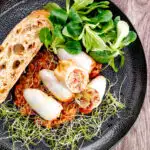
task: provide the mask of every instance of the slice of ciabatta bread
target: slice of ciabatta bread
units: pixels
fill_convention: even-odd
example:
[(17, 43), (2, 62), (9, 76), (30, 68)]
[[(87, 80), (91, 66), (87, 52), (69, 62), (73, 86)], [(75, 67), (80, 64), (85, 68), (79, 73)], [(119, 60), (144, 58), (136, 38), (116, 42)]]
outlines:
[(41, 28), (46, 27), (51, 28), (51, 24), (48, 18), (49, 14), (50, 13), (44, 10), (36, 10), (38, 11), (34, 11), (13, 28), (12, 30), (1, 45), (0, 48), (0, 103), (2, 103), (6, 98), (9, 92), (14, 85), (17, 81), (22, 73), (30, 62), (40, 49), (43, 44), (40, 41), (39, 36), (39, 32)]

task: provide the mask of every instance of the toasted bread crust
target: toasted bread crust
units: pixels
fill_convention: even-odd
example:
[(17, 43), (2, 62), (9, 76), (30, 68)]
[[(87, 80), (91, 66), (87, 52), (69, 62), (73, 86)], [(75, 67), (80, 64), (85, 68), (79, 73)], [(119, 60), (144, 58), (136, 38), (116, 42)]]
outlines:
[(52, 27), (48, 17), (50, 15), (48, 11), (42, 10), (36, 10), (38, 11), (34, 11), (30, 14), (14, 27), (5, 39), (3, 43), (1, 44), (0, 49), (0, 103), (2, 103), (6, 98), (9, 92), (14, 85), (17, 81), (22, 73), (30, 62), (40, 49), (43, 44), (40, 41), (39, 36), (39, 32), (41, 28), (46, 27), (50, 28)]

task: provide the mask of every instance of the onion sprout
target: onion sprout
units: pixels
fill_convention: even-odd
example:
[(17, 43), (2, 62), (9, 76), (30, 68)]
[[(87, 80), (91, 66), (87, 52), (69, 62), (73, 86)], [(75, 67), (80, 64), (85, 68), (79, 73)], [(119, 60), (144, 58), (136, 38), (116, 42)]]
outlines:
[(86, 115), (78, 114), (75, 119), (58, 127), (49, 129), (42, 127), (38, 125), (33, 121), (32, 117), (22, 116), (16, 106), (14, 105), (10, 102), (3, 103), (0, 108), (0, 119), (3, 119), (4, 122), (3, 125), (8, 131), (8, 137), (4, 137), (3, 139), (6, 139), (11, 138), (13, 143), (13, 149), (15, 149), (15, 147), (16, 143), (20, 142), (22, 147), (24, 147), (24, 146), (28, 149), (30, 149), (30, 145), (35, 146), (40, 143), (42, 143), (47, 147), (49, 147), (49, 149), (57, 150), (61, 150), (65, 149), (70, 148), (73, 150), (78, 148), (82, 146), (84, 144), (80, 145), (78, 144), (79, 140), (85, 141), (90, 140), (94, 137), (95, 137), (101, 134), (101, 127), (104, 122), (110, 117), (116, 115), (119, 111), (125, 107), (122, 103), (118, 101), (116, 97), (114, 97), (114, 95), (110, 93), (110, 88), (108, 88), (109, 90), (107, 91), (104, 99), (99, 107), (93, 110), (93, 111), (90, 115)]

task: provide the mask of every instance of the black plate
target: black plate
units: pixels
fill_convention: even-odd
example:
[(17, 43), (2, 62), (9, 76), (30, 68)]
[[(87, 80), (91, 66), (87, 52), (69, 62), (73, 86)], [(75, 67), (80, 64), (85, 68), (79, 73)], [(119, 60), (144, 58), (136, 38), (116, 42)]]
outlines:
[[(127, 77), (124, 83), (121, 94), (121, 101), (125, 103), (126, 109), (119, 113), (118, 116), (111, 118), (103, 125), (102, 130), (102, 135), (99, 139), (97, 138), (92, 139), (90, 142), (85, 142), (82, 149), (85, 150), (105, 150), (110, 148), (124, 136), (129, 130), (137, 118), (144, 100), (145, 93), (146, 89), (147, 77), (146, 65), (145, 58), (142, 46), (138, 37), (135, 42), (125, 49), (125, 55), (126, 61), (125, 65), (117, 74), (113, 72), (111, 68), (109, 68), (102, 73), (114, 83), (116, 79), (116, 75), (118, 77), (118, 81), (116, 85), (113, 89), (113, 91), (119, 91), (119, 88), (124, 78)], [(1, 0), (0, 1), (0, 44), (9, 32), (20, 20), (26, 16), (33, 10), (40, 8), (45, 4), (51, 0)], [(122, 19), (128, 22), (132, 30), (134, 29), (130, 22), (124, 14), (111, 2), (111, 9), (115, 17), (116, 16), (120, 15)], [(0, 149), (9, 149), (12, 145), (11, 140), (4, 140), (0, 142)], [(52, 0), (52, 1), (64, 6), (65, 2), (64, 0)], [(44, 149), (48, 149), (40, 145), (34, 149), (39, 150)], [(22, 149), (18, 144), (18, 150)], [(3, 132), (3, 131), (0, 127), (0, 131)], [(120, 94), (116, 92), (116, 95)]]

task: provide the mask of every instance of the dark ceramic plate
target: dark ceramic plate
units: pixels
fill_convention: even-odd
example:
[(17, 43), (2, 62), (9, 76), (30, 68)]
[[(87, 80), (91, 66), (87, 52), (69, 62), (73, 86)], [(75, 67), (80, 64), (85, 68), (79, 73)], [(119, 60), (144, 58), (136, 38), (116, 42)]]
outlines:
[[(129, 130), (137, 118), (144, 100), (145, 93), (146, 89), (147, 77), (146, 65), (145, 58), (142, 46), (138, 37), (135, 42), (125, 49), (125, 54), (126, 62), (124, 67), (116, 74), (109, 68), (102, 73), (113, 82), (116, 80), (116, 76), (118, 77), (118, 81), (116, 85), (113, 89), (113, 91), (116, 91), (116, 95), (118, 95), (119, 88), (122, 80), (126, 77), (122, 90), (121, 95), (121, 101), (125, 103), (126, 108), (116, 116), (111, 118), (104, 123), (102, 127), (102, 136), (99, 138), (94, 138), (89, 142), (85, 142), (82, 149), (85, 150), (104, 150), (109, 149), (121, 139)], [(45, 4), (51, 0), (0, 0), (0, 44), (12, 28), (22, 19), (33, 10), (41, 8)], [(116, 16), (120, 15), (122, 19), (128, 22), (132, 30), (134, 29), (130, 22), (124, 14), (111, 2), (111, 9), (115, 17)], [(10, 148), (12, 145), (11, 140), (4, 140), (0, 142), (0, 149), (12, 149)], [(46, 150), (48, 149), (41, 144), (36, 147), (32, 147), (32, 149), (37, 150), (42, 150), (42, 149)], [(52, 1), (64, 6), (65, 2), (64, 0), (52, 0)], [(24, 149), (17, 145), (18, 150)], [(0, 127), (0, 132), (5, 132), (1, 129)]]

